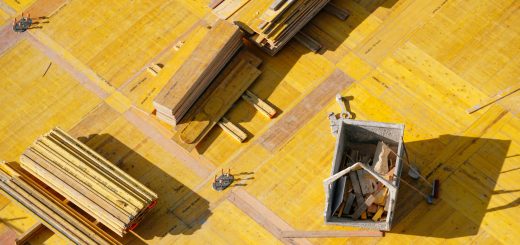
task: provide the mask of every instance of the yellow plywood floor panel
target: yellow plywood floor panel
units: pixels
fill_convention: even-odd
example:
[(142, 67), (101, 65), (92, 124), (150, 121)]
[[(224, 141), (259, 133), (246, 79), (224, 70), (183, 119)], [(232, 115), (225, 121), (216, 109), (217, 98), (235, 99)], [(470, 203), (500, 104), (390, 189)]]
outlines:
[[(263, 228), (230, 202), (226, 200), (223, 202), (216, 208), (212, 210), (213, 213), (206, 222), (202, 225), (201, 230), (197, 231), (191, 236), (182, 236), (179, 238), (174, 240), (175, 243), (184, 244), (198, 244), (202, 243), (219, 244), (281, 244), (281, 242)], [(167, 244), (170, 240), (165, 239), (162, 243)]]
[[(193, 152), (187, 152), (170, 139), (173, 133), (154, 121), (152, 100), (198, 44), (215, 18), (203, 0), (118, 1), (72, 0), (56, 11), (42, 28), (25, 34), (9, 49), (0, 53), (0, 115), (0, 160), (17, 160), (21, 152), (38, 136), (52, 127), (59, 125), (159, 194), (159, 204), (129, 238), (130, 244), (277, 244), (285, 242), (276, 229), (315, 230), (356, 230), (356, 228), (323, 225), (324, 196), (322, 181), (329, 176), (335, 140), (330, 131), (327, 113), (341, 111), (333, 96), (320, 102), (320, 110), (298, 118), (306, 123), (293, 129), (286, 140), (273, 148), (267, 147), (262, 137), (295, 109), (332, 74), (340, 70), (356, 81), (338, 92), (349, 98), (349, 105), (355, 119), (406, 124), (404, 139), (412, 161), (430, 179), (441, 178), (441, 197), (435, 205), (428, 205), (409, 188), (401, 186), (398, 201), (405, 201), (396, 217), (392, 231), (381, 238), (316, 238), (294, 241), (315, 244), (511, 244), (518, 241), (520, 227), (517, 220), (520, 170), (520, 113), (518, 92), (473, 114), (466, 114), (466, 109), (519, 82), (520, 68), (519, 51), (520, 31), (519, 4), (511, 0), (490, 1), (362, 0), (348, 1), (332, 0), (336, 5), (349, 10), (351, 16), (344, 22), (323, 11), (302, 30), (323, 44), (324, 49), (315, 55), (298, 42), (292, 40), (274, 58), (253, 47), (252, 52), (263, 60), (261, 75), (249, 89), (276, 108), (279, 115), (272, 119), (265, 118), (241, 98), (225, 116), (244, 130), (250, 138), (244, 143), (237, 142), (216, 126)], [(4, 230), (22, 233), (37, 220), (9, 200), (0, 198), (0, 233)], [(271, 1), (251, 1), (230, 18), (250, 24), (270, 5)], [(230, 169), (238, 181), (228, 190), (216, 193), (211, 186), (214, 176), (219, 174)], [(55, 235), (43, 234), (34, 243), (53, 244), (65, 242)], [(257, 206), (244, 207), (234, 198), (249, 194)], [(157, 76), (151, 75), (145, 67), (158, 63), (165, 66)], [(67, 72), (83, 72), (81, 84)], [(25, 8), (35, 1), (20, 1), (20, 8)], [(47, 1), (38, 1), (32, 6), (37, 9)], [(0, 10), (0, 22), (9, 18)], [(4, 1), (17, 10), (15, 1)], [(63, 60), (58, 65), (53, 53)], [(98, 91), (102, 98), (84, 87)], [(255, 214), (261, 210), (272, 212)]]
[(2, 0), (2, 1), (15, 10), (17, 11), (15, 12), (21, 12), (37, 0)]
[[(180, 5), (166, 1), (156, 1), (152, 3), (145, 1), (106, 1), (101, 3), (97, 1), (73, 1), (63, 8), (52, 18), (57, 21), (53, 21), (44, 28), (45, 32), (80, 60), (91, 67), (97, 73), (115, 87), (119, 87), (167, 45), (183, 33), (197, 21), (197, 17)], [(70, 23), (77, 23), (73, 31), (66, 32), (60, 31), (69, 27)]]
[(0, 154), (1, 158), (9, 161), (16, 160), (21, 152), (33, 141), (35, 137), (47, 131), (51, 128), (57, 126), (67, 129), (77, 122), (97, 104), (100, 100), (84, 88), (57, 65), (52, 63), (44, 54), (30, 45), (27, 41), (23, 41), (3, 55), (0, 61), (2, 78), (2, 107), (0, 108), (3, 118), (0, 122), (0, 136), (2, 134)]
[(1, 8), (0, 10), (0, 24), (2, 25), (7, 22), (10, 17), (9, 14), (5, 13)]

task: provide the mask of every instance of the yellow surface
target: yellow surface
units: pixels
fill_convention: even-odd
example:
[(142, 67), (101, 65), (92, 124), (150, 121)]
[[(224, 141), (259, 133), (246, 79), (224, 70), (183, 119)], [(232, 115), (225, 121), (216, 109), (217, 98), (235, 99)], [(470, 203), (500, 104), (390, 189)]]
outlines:
[(28, 7), (36, 1), (37, 0), (2, 0), (2, 1), (13, 9), (18, 13), (22, 11)]
[(1, 9), (0, 10), (0, 24), (3, 24), (7, 22), (10, 17), (10, 16)]
[[(518, 2), (511, 0), (489, 1), (398, 0), (376, 1), (334, 1), (337, 5), (349, 9), (351, 16), (344, 22), (322, 12), (303, 30), (326, 46), (321, 54), (310, 53), (302, 44), (292, 41), (274, 58), (255, 49), (251, 51), (263, 59), (262, 74), (249, 90), (278, 108), (279, 116), (269, 120), (241, 99), (225, 116), (249, 134), (249, 140), (240, 144), (216, 126), (194, 152), (187, 153), (167, 144), (172, 133), (151, 119), (152, 99), (201, 40), (214, 18), (208, 16), (207, 1), (85, 1), (73, 0), (55, 14), (45, 28), (30, 33), (31, 37), (63, 58), (69, 66), (68, 70), (53, 62), (48, 73), (41, 77), (51, 60), (33, 42), (21, 41), (12, 49), (0, 55), (1, 116), (0, 127), (0, 159), (15, 161), (23, 150), (39, 135), (57, 125), (69, 131), (158, 193), (159, 204), (129, 238), (130, 242), (197, 244), (277, 244), (279, 236), (250, 217), (252, 210), (243, 210), (228, 200), (228, 191), (214, 192), (210, 184), (221, 168), (228, 169), (240, 179), (234, 188), (242, 188), (295, 230), (350, 230), (354, 228), (323, 225), (324, 195), (321, 181), (329, 175), (335, 140), (330, 133), (327, 113), (340, 110), (333, 98), (314, 115), (299, 119), (307, 122), (300, 128), (294, 128), (290, 139), (272, 152), (262, 146), (258, 139), (288, 113), (337, 68), (357, 81), (340, 93), (352, 97), (350, 105), (358, 120), (405, 123), (405, 143), (412, 159), (425, 173), (441, 180), (441, 199), (433, 206), (420, 201), (382, 238), (349, 238), (307, 239), (313, 244), (425, 244), (453, 243), (512, 244), (520, 239), (518, 180), (520, 176), (520, 94), (516, 93), (497, 103), (469, 115), (465, 110), (504, 89), (519, 82), (520, 72), (520, 18)], [(13, 203), (0, 199), (2, 227), (21, 233), (37, 220)], [(83, 74), (108, 97), (101, 99), (85, 88), (68, 73), (71, 69)], [(259, 8), (252, 5), (244, 8), (231, 18), (251, 22)], [(165, 65), (157, 77), (153, 77), (144, 69), (153, 62)], [(134, 119), (128, 109), (133, 107), (150, 120), (141, 125)], [(42, 235), (37, 241), (51, 244), (60, 242), (58, 237)], [(404, 188), (400, 190), (402, 196), (410, 195), (411, 190)], [(252, 0), (265, 8), (267, 3)], [(211, 172), (196, 171), (199, 167)]]

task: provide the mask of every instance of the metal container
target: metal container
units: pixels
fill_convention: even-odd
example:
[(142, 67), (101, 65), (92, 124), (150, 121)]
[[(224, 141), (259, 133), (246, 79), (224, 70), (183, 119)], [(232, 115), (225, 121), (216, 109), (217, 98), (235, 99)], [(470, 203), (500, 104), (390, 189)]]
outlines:
[(359, 220), (354, 220), (350, 218), (337, 217), (332, 215), (332, 204), (335, 193), (337, 181), (325, 186), (326, 193), (325, 211), (324, 213), (325, 223), (331, 225), (352, 226), (385, 231), (389, 231), (391, 227), (394, 213), (397, 195), (402, 168), (402, 159), (404, 148), (402, 140), (404, 132), (404, 124), (397, 124), (363, 121), (358, 121), (347, 119), (338, 119), (339, 130), (338, 132), (332, 165), (331, 176), (339, 172), (339, 169), (345, 156), (347, 142), (354, 143), (363, 143), (376, 144), (380, 141), (383, 141), (390, 146), (397, 147), (397, 153), (399, 157), (396, 160), (394, 176), (393, 180), (390, 182), (394, 188), (389, 188), (389, 196), (390, 200), (388, 212), (385, 221)]

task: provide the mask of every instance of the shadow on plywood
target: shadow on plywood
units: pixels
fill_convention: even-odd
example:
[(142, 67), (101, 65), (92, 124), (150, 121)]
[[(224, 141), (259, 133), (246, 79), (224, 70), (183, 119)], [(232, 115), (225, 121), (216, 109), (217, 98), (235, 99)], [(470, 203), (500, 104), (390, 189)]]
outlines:
[(151, 213), (145, 217), (141, 224), (134, 231), (135, 235), (142, 239), (137, 239), (132, 243), (138, 243), (158, 237), (160, 238), (169, 235), (189, 235), (198, 230), (201, 226), (212, 213), (209, 209), (209, 202), (179, 181), (174, 178), (175, 173), (167, 173), (123, 143), (116, 138), (109, 134), (93, 134), (86, 137), (79, 137), (78, 139), (106, 158), (127, 173), (148, 187), (160, 196), (157, 205)]
[[(439, 198), (434, 205), (427, 204), (423, 197), (404, 184), (400, 184), (393, 226), (390, 233), (442, 238), (452, 238), (477, 235), (486, 213), (517, 207), (520, 203), (518, 199), (490, 208), (490, 199), (495, 195), (503, 195), (520, 190), (507, 190), (497, 185), (510, 144), (509, 140), (467, 137), (451, 135), (443, 135), (438, 138), (406, 143), (412, 163), (422, 169), (421, 173), (430, 181), (439, 178), (440, 182)], [(407, 175), (408, 169), (405, 164), (402, 173), (402, 178), (427, 193), (431, 190), (426, 183), (412, 179)]]

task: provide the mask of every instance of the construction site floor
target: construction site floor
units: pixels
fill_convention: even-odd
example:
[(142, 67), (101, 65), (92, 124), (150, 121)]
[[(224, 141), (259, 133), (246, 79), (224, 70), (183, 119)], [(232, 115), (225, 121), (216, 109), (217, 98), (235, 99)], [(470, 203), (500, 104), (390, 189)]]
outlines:
[[(516, 93), (472, 114), (465, 111), (502, 90), (520, 83), (520, 2), (513, 0), (481, 1), (446, 0), (334, 0), (335, 4), (349, 10), (351, 15), (346, 22), (322, 12), (302, 30), (324, 45), (323, 51), (315, 55), (297, 41), (291, 41), (275, 58), (254, 50), (264, 61), (261, 75), (250, 90), (276, 107), (280, 115), (269, 120), (244, 101), (239, 101), (225, 117), (243, 128), (250, 135), (246, 143), (239, 143), (217, 127), (190, 153), (171, 140), (173, 133), (152, 116), (152, 100), (202, 37), (209, 19), (208, 0), (126, 0), (108, 1), (86, 0), (2, 0), (0, 4), (0, 160), (17, 161), (21, 153), (39, 136), (56, 126), (65, 129), (159, 194), (158, 206), (129, 237), (132, 244), (275, 244), (279, 243), (318, 244), (431, 244), (450, 243), (513, 244), (520, 240), (520, 117), (520, 94)], [(440, 199), (434, 206), (428, 204), (403, 187), (397, 197), (407, 201), (393, 227), (383, 238), (319, 238), (290, 240), (282, 237), (282, 231), (351, 230), (356, 228), (325, 226), (323, 217), (325, 197), (322, 182), (330, 174), (335, 138), (331, 135), (327, 113), (341, 110), (334, 99), (337, 92), (349, 97), (350, 108), (357, 120), (405, 123), (405, 142), (411, 158), (430, 179), (441, 179)], [(22, 233), (36, 223), (37, 219), (7, 198), (0, 197), (0, 242)], [(33, 17), (48, 16), (40, 21), (39, 26), (24, 33), (14, 33), (11, 28), (13, 18), (20, 18), (22, 10)], [(230, 170), (238, 180), (231, 188), (222, 192), (213, 191), (210, 184), (221, 169)], [(67, 242), (49, 231), (34, 238), (33, 244), (57, 244)], [(145, 70), (150, 63), (162, 63), (165, 67), (156, 78)]]

